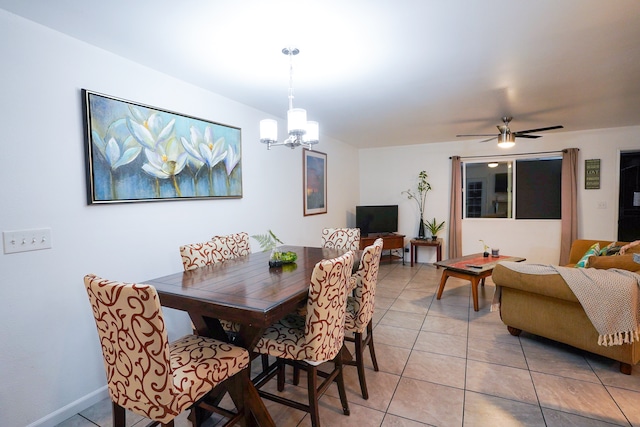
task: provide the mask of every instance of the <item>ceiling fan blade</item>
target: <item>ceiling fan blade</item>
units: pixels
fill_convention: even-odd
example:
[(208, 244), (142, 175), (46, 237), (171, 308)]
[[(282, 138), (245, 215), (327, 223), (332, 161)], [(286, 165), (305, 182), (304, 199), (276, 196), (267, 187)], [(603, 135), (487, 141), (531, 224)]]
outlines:
[(498, 136), (493, 136), (495, 137), (489, 138), (478, 142), (483, 143), (499, 138), (498, 137)]
[(555, 126), (541, 128), (533, 129), (519, 131), (513, 132), (516, 136), (521, 136), (522, 134), (529, 133), (533, 133), (563, 128), (563, 126), (562, 125), (559, 125)]
[(462, 134), (460, 135), (456, 135), (456, 137), (489, 137), (487, 136), (498, 137), (494, 134)]
[(542, 136), (540, 135), (531, 135), (525, 134), (526, 135), (516, 134), (514, 135), (518, 138), (531, 138), (529, 139), (539, 138)]

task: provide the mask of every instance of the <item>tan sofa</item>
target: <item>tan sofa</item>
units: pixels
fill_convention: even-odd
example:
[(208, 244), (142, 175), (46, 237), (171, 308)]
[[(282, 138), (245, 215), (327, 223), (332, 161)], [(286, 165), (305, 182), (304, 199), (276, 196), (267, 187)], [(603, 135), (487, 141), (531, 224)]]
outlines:
[[(501, 299), (500, 310), (501, 318), (511, 334), (517, 336), (523, 331), (544, 337), (621, 362), (620, 372), (631, 375), (632, 366), (640, 362), (640, 342), (606, 347), (597, 344), (598, 334), (576, 297), (559, 274), (547, 275), (528, 274), (516, 272), (498, 264), (493, 271), (492, 277), (495, 284), (501, 286)], [(577, 240), (571, 245), (570, 264), (575, 265), (594, 242), (600, 242), (601, 247), (608, 245), (611, 241), (583, 240)], [(631, 259), (634, 255), (622, 256), (594, 257), (593, 261), (602, 263), (604, 268), (623, 268), (614, 264)], [(640, 252), (640, 245), (632, 248), (627, 253)], [(622, 246), (626, 242), (617, 242)], [(633, 271), (633, 267), (624, 269)]]

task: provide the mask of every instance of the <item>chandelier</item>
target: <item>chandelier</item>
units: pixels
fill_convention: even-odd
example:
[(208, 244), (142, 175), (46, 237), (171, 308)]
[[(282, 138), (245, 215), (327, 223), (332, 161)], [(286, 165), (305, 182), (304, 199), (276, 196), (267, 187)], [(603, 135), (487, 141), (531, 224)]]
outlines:
[(272, 119), (265, 119), (260, 121), (260, 142), (267, 144), (268, 150), (273, 146), (278, 146), (283, 145), (292, 148), (302, 146), (310, 149), (319, 142), (319, 124), (315, 121), (307, 121), (307, 114), (305, 109), (297, 108), (293, 108), (293, 100), (294, 96), (293, 85), (293, 57), (299, 53), (299, 49), (292, 47), (282, 49), (282, 53), (289, 56), (290, 64), (289, 93), (288, 92), (289, 108), (287, 112), (288, 132), (288, 138), (281, 142), (278, 141), (277, 121)]

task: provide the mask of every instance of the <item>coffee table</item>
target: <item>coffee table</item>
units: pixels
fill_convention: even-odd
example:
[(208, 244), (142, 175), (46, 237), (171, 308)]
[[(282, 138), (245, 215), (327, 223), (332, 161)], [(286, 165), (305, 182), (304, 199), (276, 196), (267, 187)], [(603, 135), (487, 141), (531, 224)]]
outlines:
[(437, 295), (437, 299), (440, 300), (448, 277), (454, 277), (469, 280), (471, 283), (474, 307), (475, 312), (479, 310), (478, 305), (478, 285), (481, 281), (483, 287), (485, 278), (491, 276), (493, 269), (498, 262), (505, 261), (520, 262), (525, 261), (525, 258), (502, 255), (495, 257), (484, 257), (482, 253), (480, 253), (436, 262), (435, 265), (444, 268)]

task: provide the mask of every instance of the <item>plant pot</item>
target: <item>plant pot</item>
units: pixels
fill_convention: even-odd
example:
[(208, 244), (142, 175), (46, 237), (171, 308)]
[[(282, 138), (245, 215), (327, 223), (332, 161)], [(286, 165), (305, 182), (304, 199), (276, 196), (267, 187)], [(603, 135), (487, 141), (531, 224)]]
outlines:
[(432, 241), (436, 241), (437, 240), (437, 236), (433, 235), (432, 234), (431, 239)]

